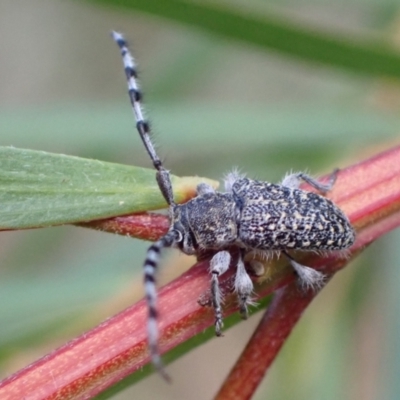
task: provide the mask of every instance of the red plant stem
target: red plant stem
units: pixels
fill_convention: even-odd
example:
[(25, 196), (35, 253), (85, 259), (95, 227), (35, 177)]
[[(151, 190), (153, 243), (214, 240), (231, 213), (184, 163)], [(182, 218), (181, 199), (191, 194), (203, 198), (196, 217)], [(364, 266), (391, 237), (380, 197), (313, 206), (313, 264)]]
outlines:
[(306, 293), (299, 291), (296, 282), (293, 282), (287, 286), (278, 290), (275, 295), (267, 311), (263, 317), (236, 365), (235, 365), (214, 400), (237, 399), (245, 400), (251, 399), (254, 393), (264, 376), (266, 371), (273, 361), (301, 316), (306, 307), (310, 304), (316, 293), (310, 290)]
[[(88, 399), (125, 376), (135, 371), (148, 362), (146, 343), (146, 306), (143, 300), (108, 320), (89, 332), (70, 342), (57, 350), (0, 383), (0, 400), (23, 399), (26, 395), (29, 400), (50, 399)], [(209, 280), (204, 271), (204, 264), (191, 269), (191, 275), (184, 286), (176, 280), (162, 289), (159, 298), (159, 307), (162, 317), (159, 329), (164, 331), (161, 343), (164, 350), (170, 349), (186, 338), (194, 335), (199, 326), (202, 330), (213, 323), (213, 317), (211, 311), (197, 305), (196, 298), (208, 288)], [(188, 305), (191, 312), (188, 317), (188, 309), (180, 307), (182, 302)]]
[(116, 217), (76, 224), (78, 226), (99, 230), (112, 233), (154, 241), (158, 240), (159, 238), (167, 233), (169, 226), (169, 221), (166, 215), (151, 213), (138, 213), (138, 214)]
[[(145, 342), (146, 334), (146, 315), (145, 304), (141, 301), (92, 330), (67, 344), (1, 382), (0, 387), (0, 399), (5, 400), (23, 399), (37, 400), (52, 399), (87, 399), (92, 397), (148, 362)], [(400, 224), (400, 146), (342, 171), (330, 196), (349, 216), (358, 233), (357, 240), (351, 251), (356, 253), (369, 243)], [(160, 345), (162, 353), (200, 332), (213, 323), (213, 312), (207, 307), (200, 307), (195, 300), (209, 288), (208, 262), (201, 262), (173, 282), (161, 289), (159, 293), (160, 325), (161, 338)], [(295, 278), (288, 267), (282, 275), (256, 286), (257, 294), (262, 297)], [(328, 257), (311, 257), (311, 265), (320, 267), (328, 274), (341, 267), (337, 258), (333, 255)], [(234, 311), (233, 302), (228, 303), (229, 309), (225, 310), (225, 316)], [(281, 296), (289, 296), (288, 292), (284, 291)]]
[[(299, 289), (296, 280), (276, 292), (271, 303), (238, 360), (221, 387), (214, 400), (219, 400), (235, 398), (246, 399), (251, 399), (280, 350), (285, 343), (289, 335), (306, 309), (319, 292), (313, 290), (309, 290), (305, 293)], [(328, 261), (324, 266), (324, 270), (331, 271), (326, 276), (325, 286), (336, 271), (340, 269), (347, 264), (347, 260), (333, 259)]]

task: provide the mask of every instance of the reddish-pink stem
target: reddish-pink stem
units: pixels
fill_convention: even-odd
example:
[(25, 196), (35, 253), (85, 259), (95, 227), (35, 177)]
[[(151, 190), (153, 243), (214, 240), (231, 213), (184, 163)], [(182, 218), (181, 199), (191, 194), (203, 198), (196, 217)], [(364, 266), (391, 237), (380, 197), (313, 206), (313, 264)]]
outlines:
[[(0, 400), (10, 400), (28, 398), (33, 400), (56, 399), (87, 399), (92, 397), (148, 362), (145, 342), (146, 334), (146, 311), (143, 300), (87, 333), (83, 335), (1, 382), (0, 387)], [(389, 230), (400, 225), (400, 146), (342, 171), (330, 197), (348, 214), (358, 233), (357, 240), (351, 251), (354, 253)], [(160, 290), (159, 297), (161, 341), (160, 346), (163, 352), (168, 350), (198, 333), (213, 323), (213, 313), (209, 308), (199, 306), (196, 300), (209, 288), (208, 262), (201, 262), (179, 278)], [(287, 267), (282, 273), (269, 281), (256, 285), (258, 296), (265, 296), (277, 288), (293, 280), (293, 273)], [(310, 258), (310, 265), (322, 268), (327, 274), (332, 273), (341, 266), (337, 258), (331, 256), (326, 258), (314, 257)], [(228, 309), (226, 315), (233, 311), (232, 301), (228, 300)], [(287, 289), (279, 296), (294, 296)], [(274, 321), (274, 307), (267, 317)], [(269, 335), (280, 326), (272, 324)], [(290, 331), (290, 324), (286, 325), (287, 335)], [(286, 299), (281, 306), (290, 305)], [(281, 335), (282, 341), (287, 336)], [(274, 358), (271, 352), (270, 359)]]
[(244, 400), (251, 399), (254, 393), (264, 376), (266, 371), (273, 361), (288, 337), (291, 331), (300, 318), (304, 310), (309, 304), (314, 297), (314, 293), (310, 291), (306, 293), (299, 291), (296, 282), (293, 282), (277, 291), (272, 302), (263, 317), (236, 365), (231, 372), (215, 398), (216, 400), (235, 399), (239, 399)]

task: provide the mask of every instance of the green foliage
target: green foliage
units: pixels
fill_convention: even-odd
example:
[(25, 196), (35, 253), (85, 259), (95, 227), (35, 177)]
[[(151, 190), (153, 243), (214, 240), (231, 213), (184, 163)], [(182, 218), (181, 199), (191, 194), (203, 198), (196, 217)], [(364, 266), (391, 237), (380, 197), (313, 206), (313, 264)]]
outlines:
[[(8, 147), (0, 147), (0, 201), (2, 205), (0, 213), (0, 228), (5, 229), (20, 229), (78, 222), (143, 211), (149, 209), (159, 209), (166, 206), (154, 180), (154, 171), (120, 164), (115, 164), (63, 155), (29, 150), (24, 150)], [(148, 182), (154, 183), (147, 186)]]
[(141, 11), (151, 15), (161, 17), (187, 25), (191, 28), (199, 28), (206, 32), (269, 50), (271, 49), (310, 61), (341, 68), (358, 73), (400, 78), (400, 56), (396, 50), (382, 41), (362, 41), (349, 37), (342, 37), (304, 28), (277, 15), (265, 13), (261, 16), (250, 12), (245, 13), (237, 11), (230, 7), (217, 3), (212, 4), (179, 0), (170, 0), (161, 2), (157, 0), (90, 0), (97, 3), (132, 11)]

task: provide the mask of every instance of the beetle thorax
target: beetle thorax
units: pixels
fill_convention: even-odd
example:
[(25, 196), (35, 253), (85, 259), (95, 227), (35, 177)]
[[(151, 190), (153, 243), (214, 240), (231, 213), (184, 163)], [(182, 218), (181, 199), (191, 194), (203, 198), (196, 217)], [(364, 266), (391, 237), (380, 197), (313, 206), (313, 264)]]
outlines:
[(222, 249), (232, 244), (237, 240), (238, 228), (239, 211), (231, 194), (214, 192), (216, 193), (206, 193), (198, 196), (181, 205), (176, 205), (174, 212), (172, 224), (173, 229), (179, 231), (182, 235), (182, 241), (177, 245), (187, 254), (195, 254), (198, 249)]

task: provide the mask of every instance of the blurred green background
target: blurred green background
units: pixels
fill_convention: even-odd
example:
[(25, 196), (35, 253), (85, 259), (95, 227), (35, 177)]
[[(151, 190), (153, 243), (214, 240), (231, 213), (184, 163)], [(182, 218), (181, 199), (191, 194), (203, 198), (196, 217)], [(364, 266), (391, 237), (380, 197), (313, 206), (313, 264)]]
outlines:
[[(196, 175), (219, 179), (234, 166), (258, 179), (277, 181), (289, 170), (307, 170), (316, 176), (344, 166), (398, 143), (400, 96), (399, 83), (380, 74), (370, 75), (296, 57), (279, 51), (279, 42), (274, 50), (222, 37), (203, 29), (135, 10), (121, 10), (108, 1), (108, 8), (95, 2), (50, 0), (1, 0), (0, 8), (0, 144), (150, 167), (149, 162), (135, 130), (119, 53), (109, 34), (111, 29), (123, 31), (130, 42), (139, 65), (147, 112), (151, 119), (157, 146), (167, 165), (176, 175)], [(38, 230), (1, 233), (0, 270), (0, 374), (6, 376), (133, 302), (141, 293), (141, 266), (148, 243), (69, 226)], [(368, 248), (361, 257), (333, 280), (308, 310), (257, 393), (255, 399), (397, 399), (400, 392), (400, 320), (398, 286), (400, 282), (398, 232), (394, 232)], [(241, 12), (284, 21), (293, 26), (347, 40), (360, 40), (397, 45), (400, 32), (400, 2), (393, 0), (238, 1), (217, 2)], [(119, 400), (135, 397), (143, 399), (211, 399), (251, 334), (260, 314), (226, 332), (224, 339), (215, 339), (183, 357), (168, 368), (175, 383), (167, 386), (158, 376), (150, 377), (113, 397)], [(191, 263), (171, 250), (165, 258), (165, 264), (174, 265)]]

